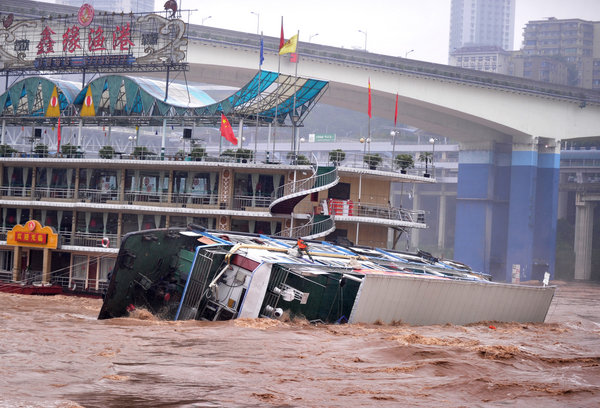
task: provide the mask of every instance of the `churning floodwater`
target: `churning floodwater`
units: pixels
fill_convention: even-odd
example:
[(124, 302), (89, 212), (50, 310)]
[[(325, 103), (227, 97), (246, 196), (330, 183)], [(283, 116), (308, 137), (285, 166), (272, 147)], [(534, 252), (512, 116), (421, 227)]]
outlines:
[(434, 407), (600, 407), (600, 285), (560, 283), (544, 325), (484, 322), (467, 326), (442, 325), (417, 327), (404, 325), (311, 325), (304, 321), (286, 322), (263, 319), (222, 322), (161, 322), (143, 311), (136, 311), (131, 317), (97, 321), (101, 300), (66, 296), (40, 297), (0, 293), (0, 407), (361, 407), (366, 406), (389, 407), (407, 406)]

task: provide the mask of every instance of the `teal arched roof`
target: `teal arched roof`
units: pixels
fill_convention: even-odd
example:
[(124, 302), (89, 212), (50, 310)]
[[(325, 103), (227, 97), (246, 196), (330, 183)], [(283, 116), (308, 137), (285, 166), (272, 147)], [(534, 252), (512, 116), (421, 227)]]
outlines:
[(82, 89), (76, 83), (55, 78), (33, 77), (16, 82), (0, 97), (0, 117), (33, 121), (42, 119), (55, 84), (59, 92), (61, 115), (73, 121), (79, 120), (83, 103), (89, 89), (91, 93), (95, 115), (85, 117), (85, 123), (111, 123), (124, 126), (140, 123), (161, 124), (164, 119), (171, 123), (192, 122), (198, 125), (219, 126), (221, 114), (225, 114), (232, 124), (246, 119), (264, 124), (276, 122), (284, 126), (287, 117), (298, 125), (327, 88), (328, 82), (319, 80), (279, 74), (271, 71), (259, 71), (246, 85), (221, 101), (216, 101), (199, 87), (185, 84), (169, 83), (167, 100), (166, 83), (158, 80), (124, 75), (108, 75), (95, 78)]
[(72, 104), (75, 98), (79, 94), (81, 87), (77, 83), (61, 79), (50, 77), (33, 76), (16, 82), (6, 91), (0, 95), (0, 116), (20, 116), (18, 117), (26, 116), (43, 117), (47, 108), (55, 86), (56, 86), (61, 111), (65, 109)]

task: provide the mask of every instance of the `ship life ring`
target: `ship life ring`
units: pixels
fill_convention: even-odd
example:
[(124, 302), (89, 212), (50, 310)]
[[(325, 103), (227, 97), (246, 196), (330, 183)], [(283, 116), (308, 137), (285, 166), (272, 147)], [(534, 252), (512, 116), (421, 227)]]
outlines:
[(290, 219), (286, 219), (285, 222), (285, 226), (286, 228), (290, 228), (291, 226), (291, 221)]
[(110, 242), (109, 239), (110, 238), (104, 237), (101, 242), (102, 247), (106, 248), (109, 247)]

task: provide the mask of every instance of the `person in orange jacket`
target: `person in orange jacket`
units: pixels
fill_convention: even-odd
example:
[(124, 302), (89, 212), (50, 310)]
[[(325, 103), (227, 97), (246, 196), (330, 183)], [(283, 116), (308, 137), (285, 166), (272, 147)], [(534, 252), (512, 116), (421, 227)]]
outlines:
[(293, 246), (298, 248), (298, 256), (301, 257), (303, 253), (307, 255), (310, 259), (310, 260), (314, 262), (313, 258), (312, 257), (308, 251), (308, 246), (306, 242), (301, 238), (298, 238), (296, 244), (297, 245)]

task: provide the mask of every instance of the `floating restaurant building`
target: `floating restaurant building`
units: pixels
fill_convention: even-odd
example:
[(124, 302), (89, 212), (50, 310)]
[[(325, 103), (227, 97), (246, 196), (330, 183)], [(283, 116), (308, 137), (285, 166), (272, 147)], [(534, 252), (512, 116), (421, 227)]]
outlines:
[[(33, 142), (38, 129), (59, 124), (44, 114), (56, 97), (59, 103), (62, 125), (75, 127), (84, 132), (88, 125), (116, 124), (139, 128), (159, 124), (170, 129), (173, 123), (182, 128), (201, 126), (217, 126), (223, 113), (229, 117), (234, 127), (244, 121), (266, 125), (286, 126), (286, 119), (294, 126), (299, 123), (326, 88), (327, 82), (260, 71), (247, 85), (224, 100), (215, 103), (200, 91), (192, 89), (184, 104), (179, 102), (177, 88), (173, 86), (165, 103), (162, 83), (125, 76), (109, 75), (96, 78), (77, 93), (72, 83), (40, 77), (31, 77), (13, 84), (0, 98), (0, 116), (3, 121), (3, 150), (0, 165), (0, 272), (4, 281), (35, 281), (58, 284), (68, 290), (100, 293), (104, 290), (109, 272), (113, 267), (120, 243), (125, 234), (140, 230), (197, 224), (206, 228), (288, 237), (319, 238), (368, 246), (391, 247), (411, 228), (426, 228), (423, 212), (391, 206), (389, 200), (392, 182), (433, 183), (433, 179), (424, 175), (398, 172), (389, 163), (379, 163), (366, 154), (360, 164), (334, 153), (326, 164), (293, 152), (259, 152), (248, 149), (198, 150), (185, 154), (174, 152), (163, 143), (161, 154), (152, 154), (141, 145), (127, 155), (103, 145), (98, 152), (60, 149), (56, 143), (57, 153), (34, 149), (28, 152), (12, 150), (9, 128), (31, 127)], [(30, 221), (57, 234), (56, 246), (14, 238)], [(94, 109), (92, 119), (80, 116), (84, 109)]]

